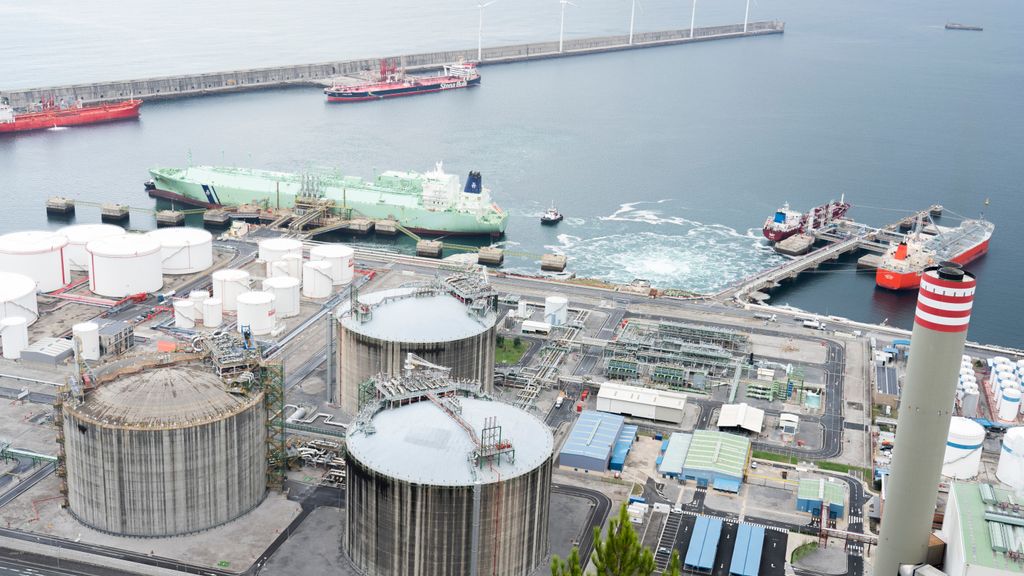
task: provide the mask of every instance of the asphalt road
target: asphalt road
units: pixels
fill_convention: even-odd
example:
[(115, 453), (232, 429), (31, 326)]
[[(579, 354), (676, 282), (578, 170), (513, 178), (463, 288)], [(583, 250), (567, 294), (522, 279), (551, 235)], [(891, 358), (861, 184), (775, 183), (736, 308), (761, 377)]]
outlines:
[(601, 492), (575, 486), (557, 484), (553, 484), (552, 492), (583, 498), (591, 501), (593, 505), (587, 524), (581, 531), (579, 549), (579, 555), (582, 567), (586, 567), (593, 549), (593, 541), (591, 535), (594, 529), (602, 527), (608, 518), (611, 507), (611, 499)]
[(0, 576), (12, 576), (16, 575), (31, 576), (131, 576), (136, 573), (122, 571), (108, 567), (91, 565), (56, 557), (47, 556), (3, 548), (0, 548)]

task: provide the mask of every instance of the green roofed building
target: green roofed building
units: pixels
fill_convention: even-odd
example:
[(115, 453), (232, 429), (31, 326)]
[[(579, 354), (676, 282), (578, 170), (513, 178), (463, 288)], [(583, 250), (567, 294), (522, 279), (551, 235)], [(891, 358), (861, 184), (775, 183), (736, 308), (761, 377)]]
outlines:
[(683, 468), (683, 475), (686, 480), (695, 480), (698, 486), (712, 487), (720, 491), (738, 492), (751, 452), (751, 444), (748, 438), (728, 433), (705, 430), (697, 430), (693, 434), (687, 450)]
[(829, 514), (831, 518), (840, 518), (844, 515), (845, 493), (845, 483), (837, 481), (832, 481), (822, 478), (803, 478), (799, 481), (797, 497), (797, 510), (804, 512), (808, 512), (815, 516), (821, 516), (823, 503), (828, 503)]
[(944, 571), (951, 576), (999, 576), (1024, 573), (1024, 540), (1017, 535), (1024, 525), (1024, 513), (1020, 505), (1022, 499), (1011, 492), (988, 484), (954, 482), (950, 489), (942, 530), (946, 540)]

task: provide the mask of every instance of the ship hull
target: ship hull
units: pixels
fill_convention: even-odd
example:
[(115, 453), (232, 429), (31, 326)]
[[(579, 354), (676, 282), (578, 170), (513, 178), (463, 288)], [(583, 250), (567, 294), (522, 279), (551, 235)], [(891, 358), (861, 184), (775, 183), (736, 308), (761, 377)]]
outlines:
[[(919, 288), (922, 271), (917, 271), (901, 273), (879, 267), (876, 271), (876, 285), (890, 290), (911, 290)], [(974, 247), (951, 259), (961, 265), (966, 265), (987, 253), (989, 245), (989, 238)]]
[(139, 118), (139, 109), (143, 102), (138, 100), (115, 104), (89, 107), (79, 109), (55, 110), (17, 115), (14, 122), (0, 124), (0, 133), (9, 133), (38, 130), (60, 127), (65, 127), (134, 119)]
[(468, 79), (448, 78), (440, 78), (435, 81), (423, 82), (412, 85), (397, 85), (393, 87), (384, 87), (372, 89), (325, 90), (328, 102), (359, 102), (445, 91), (455, 89), (471, 87), (480, 85), (480, 76)]
[[(350, 190), (342, 203), (358, 216), (376, 220), (393, 219), (405, 228), (415, 233), (440, 235), (500, 237), (504, 232), (508, 216), (499, 211), (497, 219), (483, 220), (468, 212), (431, 211), (410, 203), (400, 205), (380, 200), (380, 195), (374, 195), (371, 202), (361, 198)], [(234, 188), (222, 185), (206, 185), (196, 182), (166, 177), (153, 170), (153, 186), (146, 191), (151, 196), (206, 208), (252, 204), (276, 208), (289, 208), (294, 206), (294, 194)]]
[(851, 206), (847, 203), (833, 203), (826, 205), (820, 206), (803, 215), (799, 223), (787, 228), (776, 226), (772, 219), (768, 219), (762, 229), (763, 235), (771, 242), (780, 242), (794, 235), (805, 232), (809, 224), (813, 224), (813, 228), (817, 229), (828, 223), (843, 218)]

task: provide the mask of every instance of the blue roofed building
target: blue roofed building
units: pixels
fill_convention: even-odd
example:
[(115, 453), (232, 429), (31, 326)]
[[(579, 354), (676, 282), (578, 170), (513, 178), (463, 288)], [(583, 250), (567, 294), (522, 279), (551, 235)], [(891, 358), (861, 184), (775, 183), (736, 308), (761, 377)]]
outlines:
[(730, 564), (730, 574), (737, 576), (758, 576), (760, 568), (762, 552), (765, 536), (765, 527), (744, 523), (739, 524), (735, 543)]
[(738, 492), (751, 454), (751, 444), (749, 438), (728, 433), (704, 430), (697, 430), (692, 434), (683, 465), (683, 479), (688, 480), (695, 480), (698, 486), (711, 487), (717, 490), (731, 492)]
[(615, 471), (622, 471), (627, 457), (635, 439), (636, 439), (639, 427), (636, 425), (624, 425), (614, 446), (612, 455), (609, 465), (609, 469)]
[(832, 481), (821, 478), (804, 478), (799, 481), (797, 496), (797, 510), (804, 512), (808, 512), (815, 516), (821, 516), (824, 503), (828, 503), (829, 516), (834, 519), (843, 517), (845, 509), (845, 483)]
[(682, 475), (684, 464), (690, 444), (693, 435), (686, 433), (673, 433), (664, 445), (665, 448), (657, 463), (658, 471), (663, 477), (672, 478), (676, 478)]
[[(585, 411), (581, 413), (559, 453), (559, 465), (579, 470), (602, 472), (608, 470), (614, 450), (622, 437), (626, 419), (620, 415), (594, 411)], [(631, 436), (635, 437), (635, 429)]]
[(711, 572), (713, 567), (723, 526), (722, 520), (718, 518), (712, 518), (704, 516), (698, 516), (695, 522), (684, 561), (684, 567), (692, 571), (705, 572)]

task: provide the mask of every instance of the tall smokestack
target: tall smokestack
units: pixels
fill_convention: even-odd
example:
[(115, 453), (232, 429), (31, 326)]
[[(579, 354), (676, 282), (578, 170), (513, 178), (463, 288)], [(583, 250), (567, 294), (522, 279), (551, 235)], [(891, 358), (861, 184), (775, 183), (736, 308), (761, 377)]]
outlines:
[(900, 403), (896, 441), (896, 452), (891, 469), (874, 572), (875, 576), (897, 576), (900, 565), (925, 563), (958, 376), (972, 307), (976, 283), (975, 278), (954, 264), (926, 269), (922, 274), (912, 335), (906, 381)]

